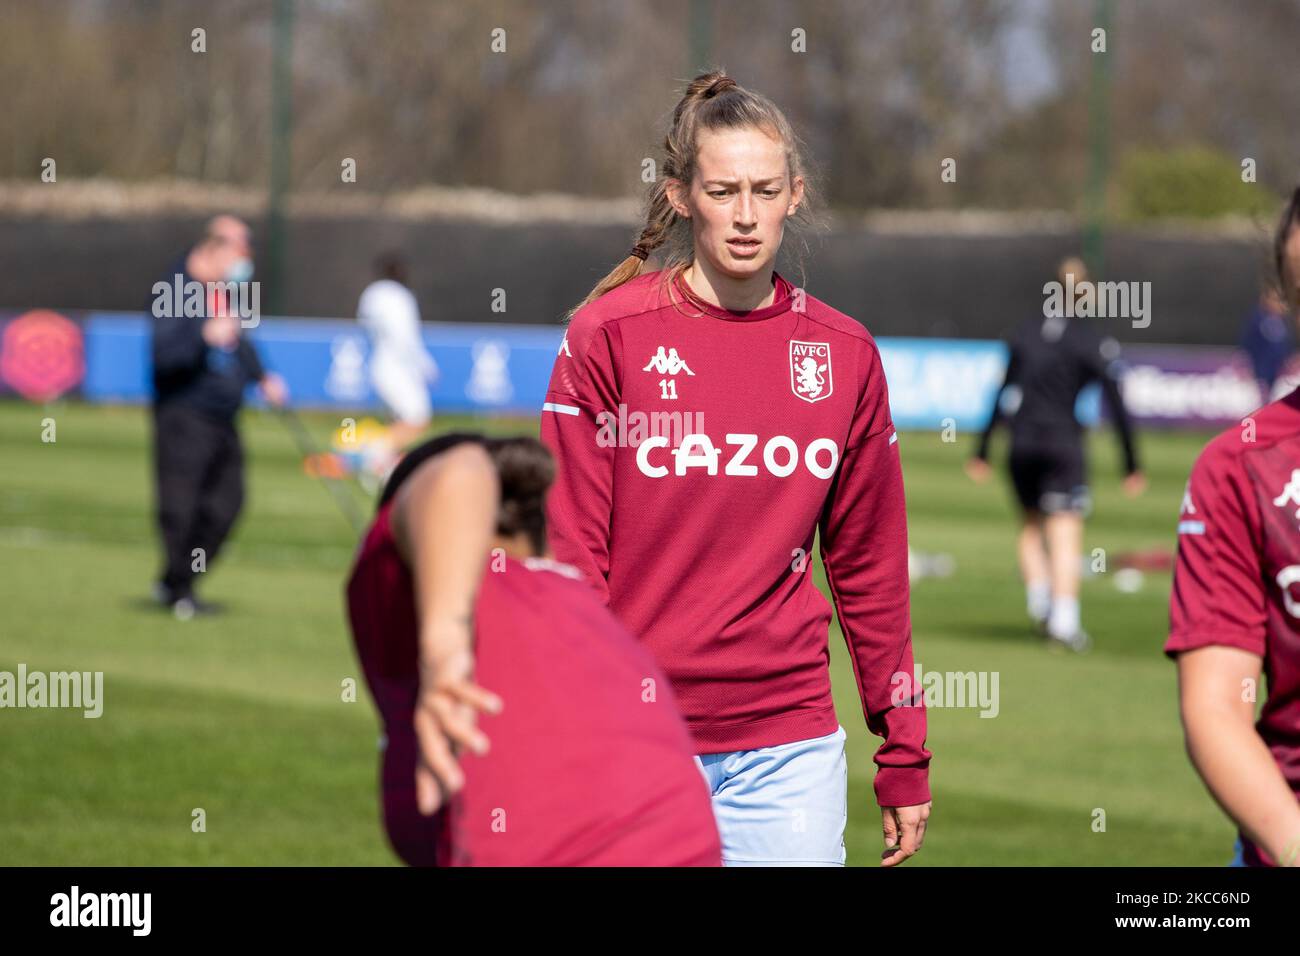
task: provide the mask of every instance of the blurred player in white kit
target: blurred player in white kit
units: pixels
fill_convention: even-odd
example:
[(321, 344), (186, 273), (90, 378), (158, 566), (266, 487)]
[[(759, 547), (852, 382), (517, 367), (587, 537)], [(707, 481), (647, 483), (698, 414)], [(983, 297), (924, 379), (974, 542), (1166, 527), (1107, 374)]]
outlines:
[(414, 443), (429, 426), (432, 418), (429, 387), (438, 377), (438, 366), (426, 349), (422, 340), (419, 308), (415, 296), (406, 285), (407, 277), (405, 262), (398, 253), (387, 252), (375, 261), (375, 279), (363, 290), (358, 305), (358, 321), (371, 339), (370, 378), (375, 392), (390, 410), (394, 419), (383, 441), (373, 445), (366, 455), (366, 469), (382, 479), (392, 470), (405, 448)]

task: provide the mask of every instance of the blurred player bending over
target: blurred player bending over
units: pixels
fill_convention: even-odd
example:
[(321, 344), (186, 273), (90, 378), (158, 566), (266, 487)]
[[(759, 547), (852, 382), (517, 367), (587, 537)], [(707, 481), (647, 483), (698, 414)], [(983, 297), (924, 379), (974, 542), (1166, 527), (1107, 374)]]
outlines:
[[(982, 483), (991, 476), (987, 458), (992, 431), (1006, 417), (1012, 434), (1008, 468), (1023, 517), (1017, 549), (1029, 614), (1051, 639), (1078, 652), (1086, 650), (1090, 642), (1081, 626), (1079, 600), (1082, 552), (1083, 519), (1091, 506), (1086, 480), (1083, 430), (1074, 413), (1080, 391), (1094, 381), (1101, 383), (1122, 444), (1125, 471), (1124, 490), (1132, 498), (1146, 488), (1135, 451), (1131, 424), (1114, 375), (1120, 348), (1114, 339), (1104, 337), (1085, 319), (1061, 316), (1028, 319), (1013, 333), (1004, 381), (995, 396), (993, 413), (966, 468), (971, 478)], [(1067, 291), (1088, 281), (1084, 265), (1077, 257), (1062, 261), (1057, 277)], [(1013, 407), (1008, 413), (1002, 406), (1004, 399)]]
[[(557, 555), (581, 568), (614, 612), (653, 652), (670, 676), (693, 733), (700, 771), (710, 783), (726, 864), (843, 866), (847, 809), (845, 739), (832, 700), (827, 647), (831, 608), (813, 580), (810, 553), (818, 530), (830, 587), (849, 648), (869, 729), (886, 739), (877, 752), (875, 786), (886, 847), (881, 864), (895, 866), (920, 849), (930, 808), (926, 715), (920, 695), (897, 691), (896, 675), (912, 675), (906, 514), (900, 461), (878, 349), (863, 325), (797, 289), (773, 269), (785, 228), (807, 196), (802, 147), (776, 105), (719, 71), (695, 77), (674, 112), (662, 177), (652, 186), (647, 221), (633, 250), (576, 308), (554, 367), (542, 417), (541, 436), (557, 455), (560, 472), (551, 501)], [(636, 424), (616, 442), (611, 430), (620, 410), (691, 425), (638, 439)], [(650, 251), (666, 250), (664, 269), (639, 274)]]
[(356, 559), (347, 590), (351, 626), (362, 667), (385, 727), (382, 788), (385, 826), (397, 853), (411, 865), (565, 866), (580, 865), (719, 865), (719, 841), (706, 790), (692, 761), (689, 738), (666, 680), (649, 655), (603, 608), (577, 570), (549, 559), (543, 501), (555, 471), (551, 457), (535, 438), (486, 439), (452, 433), (412, 450), (393, 473)]
[(398, 254), (389, 252), (380, 256), (375, 263), (376, 278), (363, 291), (358, 304), (358, 320), (371, 339), (370, 374), (372, 387), (394, 416), (385, 440), (377, 445), (369, 463), (370, 472), (380, 477), (387, 476), (405, 448), (428, 429), (432, 415), (428, 387), (438, 377), (438, 366), (423, 344), (418, 303), (408, 287), (405, 262)]
[[(1210, 441), (1195, 464), (1181, 505), (1167, 653), (1178, 662), (1181, 713), (1188, 754), (1212, 795), (1240, 829), (1233, 865), (1300, 865), (1300, 424), (1300, 390), (1293, 390)], [(1293, 305), (1300, 304), (1300, 188), (1295, 189), (1283, 214), (1275, 238), (1274, 259), (1282, 289)], [(1256, 687), (1262, 672), (1267, 675), (1267, 698), (1256, 723)]]

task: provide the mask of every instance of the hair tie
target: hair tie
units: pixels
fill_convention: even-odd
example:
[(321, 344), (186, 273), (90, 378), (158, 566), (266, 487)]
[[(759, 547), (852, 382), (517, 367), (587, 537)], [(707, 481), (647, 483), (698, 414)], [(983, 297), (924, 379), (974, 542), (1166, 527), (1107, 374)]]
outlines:
[(629, 255), (636, 257), (644, 261), (648, 258), (648, 251), (641, 243), (637, 243), (630, 251)]
[(738, 86), (734, 78), (727, 76), (722, 76), (716, 80), (705, 90), (704, 95), (705, 99), (710, 99)]

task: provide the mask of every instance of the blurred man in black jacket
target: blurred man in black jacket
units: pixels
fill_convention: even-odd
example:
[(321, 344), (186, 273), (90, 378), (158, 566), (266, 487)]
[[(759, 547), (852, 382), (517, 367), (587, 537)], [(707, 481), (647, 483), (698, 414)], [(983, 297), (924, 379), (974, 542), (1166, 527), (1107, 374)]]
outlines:
[(153, 409), (157, 513), (164, 546), (164, 569), (154, 595), (183, 620), (206, 608), (194, 598), (193, 581), (215, 558), (239, 514), (244, 499), (243, 454), (235, 423), (247, 384), (258, 383), (267, 402), (282, 406), (288, 396), (282, 379), (264, 369), (254, 348), (242, 332), (258, 321), (249, 226), (233, 216), (223, 215), (210, 220), (201, 239), (154, 289), (152, 358), (155, 395)]

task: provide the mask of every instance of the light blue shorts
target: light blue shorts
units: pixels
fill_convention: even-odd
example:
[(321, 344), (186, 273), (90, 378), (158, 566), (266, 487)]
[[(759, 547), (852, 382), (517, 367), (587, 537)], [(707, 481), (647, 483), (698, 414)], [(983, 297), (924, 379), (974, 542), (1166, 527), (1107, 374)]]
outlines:
[(723, 863), (729, 866), (844, 866), (846, 858), (844, 836), (847, 813), (847, 769), (844, 745), (846, 734), (841, 725), (834, 733), (821, 737), (753, 750), (695, 756), (712, 794), (712, 805), (721, 838)]

